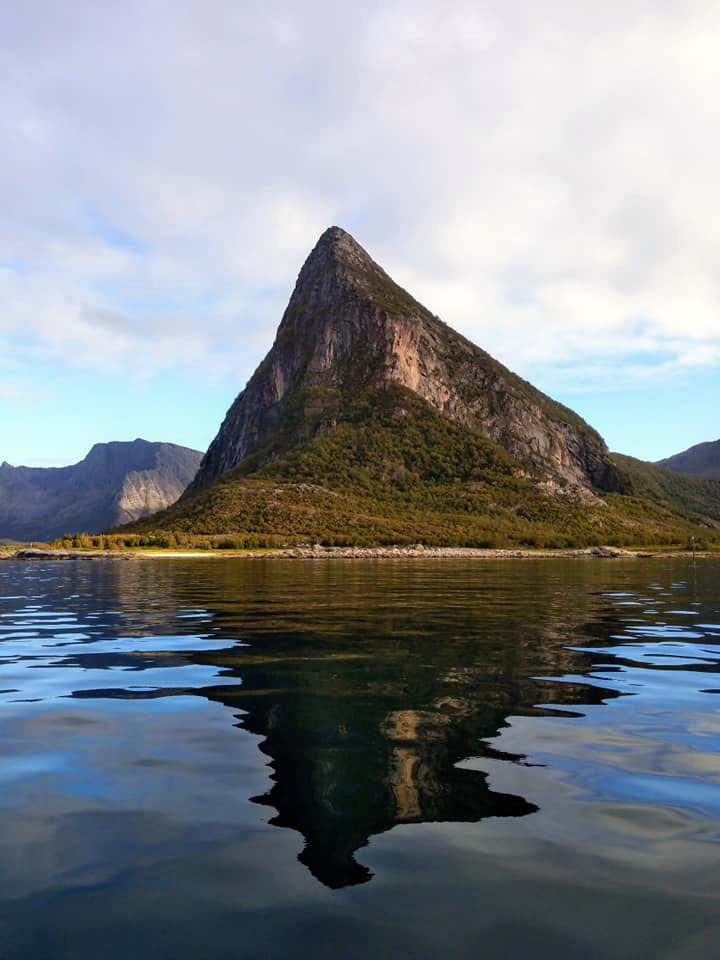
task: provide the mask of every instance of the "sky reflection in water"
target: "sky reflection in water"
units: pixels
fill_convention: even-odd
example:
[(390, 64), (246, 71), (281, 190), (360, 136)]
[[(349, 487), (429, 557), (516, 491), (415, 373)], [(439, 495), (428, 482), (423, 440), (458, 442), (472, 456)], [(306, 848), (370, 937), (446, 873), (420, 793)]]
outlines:
[(0, 564), (0, 853), (0, 957), (287, 957), (304, 949), (316, 956), (501, 956), (712, 957), (717, 939), (720, 800), (719, 562), (654, 561), (428, 562), (258, 562), (197, 560)]

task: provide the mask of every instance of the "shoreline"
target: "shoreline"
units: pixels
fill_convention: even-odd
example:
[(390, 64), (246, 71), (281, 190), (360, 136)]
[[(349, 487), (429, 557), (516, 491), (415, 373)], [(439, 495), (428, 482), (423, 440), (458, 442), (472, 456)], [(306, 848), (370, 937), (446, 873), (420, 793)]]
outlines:
[(141, 559), (269, 559), (304, 560), (333, 559), (473, 559), (477, 560), (518, 559), (670, 559), (711, 558), (720, 555), (705, 551), (695, 553), (685, 550), (641, 549), (633, 550), (608, 546), (565, 549), (549, 549), (442, 547), (427, 547), (418, 545), (409, 547), (295, 547), (261, 550), (188, 550), (184, 551), (155, 548), (144, 550), (73, 550), (57, 548), (0, 548), (0, 560), (89, 560), (116, 559), (132, 560)]

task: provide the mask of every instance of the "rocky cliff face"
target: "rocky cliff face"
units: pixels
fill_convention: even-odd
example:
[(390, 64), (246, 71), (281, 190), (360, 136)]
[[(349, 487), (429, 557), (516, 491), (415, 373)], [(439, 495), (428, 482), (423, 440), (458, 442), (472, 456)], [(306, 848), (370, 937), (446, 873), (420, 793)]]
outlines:
[(272, 348), (231, 407), (188, 492), (197, 492), (252, 453), (261, 455), (271, 438), (286, 424), (290, 408), (303, 438), (303, 421), (310, 432), (332, 427), (344, 393), (396, 384), (409, 389), (447, 417), (502, 445), (518, 460), (541, 472), (547, 479), (580, 489), (617, 490), (619, 482), (602, 438), (578, 416), (531, 386), (442, 322), (395, 283), (345, 231), (333, 226), (324, 233), (302, 268)]
[(711, 478), (720, 478), (720, 440), (712, 442), (700, 443), (682, 452), (664, 460), (658, 461), (657, 465), (673, 471), (695, 476)]
[(0, 466), (0, 539), (12, 539), (20, 541), (47, 540), (73, 532), (97, 533), (116, 525), (144, 517), (175, 502), (194, 476), (203, 454), (196, 451), (171, 444), (149, 442), (139, 439), (132, 442), (114, 442), (95, 445), (81, 463), (61, 468), (14, 467), (5, 462)]

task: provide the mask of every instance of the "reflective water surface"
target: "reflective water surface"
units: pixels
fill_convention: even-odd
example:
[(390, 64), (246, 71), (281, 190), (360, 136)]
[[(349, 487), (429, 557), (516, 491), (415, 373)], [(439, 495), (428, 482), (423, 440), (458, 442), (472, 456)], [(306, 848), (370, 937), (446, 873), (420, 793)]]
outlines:
[(0, 563), (0, 960), (84, 958), (488, 957), (715, 958), (720, 933), (720, 561), (547, 560), (543, 561), (254, 561), (201, 559)]

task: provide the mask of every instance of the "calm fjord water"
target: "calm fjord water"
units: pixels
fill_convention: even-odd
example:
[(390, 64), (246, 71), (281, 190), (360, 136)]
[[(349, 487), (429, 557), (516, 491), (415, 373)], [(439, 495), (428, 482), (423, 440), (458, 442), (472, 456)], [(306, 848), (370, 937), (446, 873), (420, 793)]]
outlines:
[(715, 958), (720, 938), (720, 561), (659, 561), (243, 561), (203, 559), (0, 564), (0, 958), (85, 958), (490, 957)]

